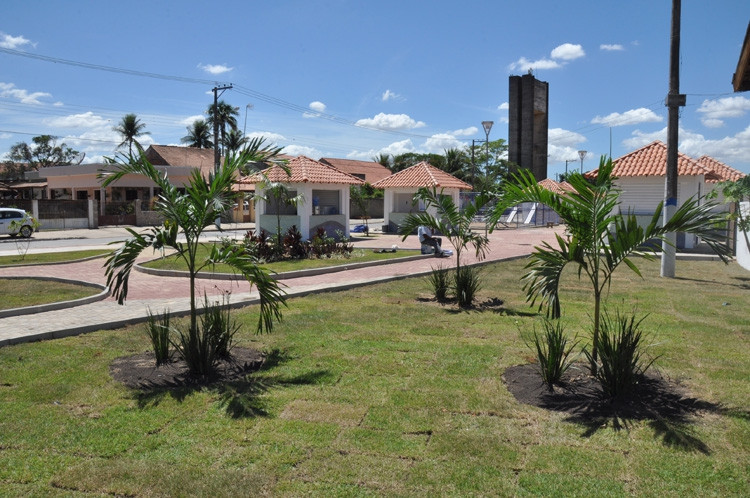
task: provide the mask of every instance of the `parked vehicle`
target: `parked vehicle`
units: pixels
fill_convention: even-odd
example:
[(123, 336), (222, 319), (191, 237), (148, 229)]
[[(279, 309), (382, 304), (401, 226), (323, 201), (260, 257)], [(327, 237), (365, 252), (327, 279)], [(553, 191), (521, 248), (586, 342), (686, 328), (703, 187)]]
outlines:
[(0, 208), (0, 235), (9, 235), (15, 237), (20, 234), (23, 238), (29, 238), (33, 233), (38, 228), (39, 224), (33, 216), (27, 212), (21, 209), (9, 208)]

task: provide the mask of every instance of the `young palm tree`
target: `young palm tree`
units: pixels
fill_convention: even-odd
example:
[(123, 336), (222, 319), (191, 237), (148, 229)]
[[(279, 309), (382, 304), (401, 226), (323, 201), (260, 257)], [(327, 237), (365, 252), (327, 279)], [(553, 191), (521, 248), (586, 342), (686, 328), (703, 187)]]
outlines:
[(208, 149), (213, 147), (211, 128), (205, 120), (195, 120), (191, 126), (187, 127), (188, 134), (184, 137), (182, 137), (181, 142), (186, 144), (190, 147)]
[[(217, 217), (229, 209), (233, 202), (232, 185), (239, 167), (250, 161), (265, 162), (277, 155), (280, 149), (265, 147), (262, 139), (256, 139), (239, 154), (232, 154), (206, 182), (198, 169), (194, 170), (187, 185), (180, 189), (169, 181), (166, 174), (161, 174), (146, 158), (141, 148), (135, 157), (120, 157), (118, 161), (111, 161), (117, 165), (115, 173), (102, 175), (104, 188), (129, 174), (140, 174), (155, 183), (161, 192), (154, 209), (163, 215), (166, 221), (162, 226), (154, 227), (142, 234), (128, 228), (131, 237), (105, 262), (107, 283), (118, 303), (122, 305), (127, 296), (129, 277), (134, 263), (139, 254), (148, 248), (159, 249), (169, 247), (176, 250), (178, 256), (184, 260), (188, 268), (190, 287), (190, 325), (189, 334), (199, 335), (195, 290), (196, 275), (207, 266), (219, 263), (230, 265), (245, 277), (251, 285), (256, 287), (260, 296), (260, 313), (257, 332), (271, 332), (274, 320), (281, 319), (280, 304), (285, 304), (284, 294), (275, 280), (252, 260), (227, 248), (215, 244), (206, 260), (198, 261), (197, 252), (201, 235), (206, 228), (214, 223)], [(177, 238), (179, 233), (184, 237), (184, 242)]]
[(209, 105), (206, 112), (208, 117), (207, 122), (213, 128), (215, 121), (218, 121), (219, 133), (220, 139), (217, 137), (217, 145), (226, 143), (227, 127), (231, 130), (238, 130), (237, 119), (239, 115), (239, 107), (235, 107), (222, 100), (217, 102), (217, 108), (215, 113), (213, 104)]
[(433, 205), (438, 213), (436, 217), (428, 212), (412, 213), (404, 221), (400, 228), (399, 232), (404, 240), (420, 226), (426, 226), (448, 238), (456, 251), (456, 278), (461, 275), (461, 257), (463, 250), (470, 245), (474, 247), (477, 258), (483, 259), (487, 252), (489, 243), (488, 239), (484, 234), (472, 232), (470, 225), (477, 214), (490, 200), (489, 196), (484, 193), (479, 193), (473, 202), (461, 210), (457, 207), (450, 196), (439, 193), (434, 187), (430, 189), (422, 187), (415, 196), (415, 200), (422, 200), (428, 208)]
[[(304, 202), (304, 198), (303, 194), (292, 195), (292, 191), (287, 186), (281, 182), (275, 182), (271, 181), (266, 177), (258, 186), (254, 199), (261, 200), (274, 205), (277, 220), (276, 245), (275, 250), (281, 252), (283, 246), (282, 241), (283, 235), (281, 231), (281, 211), (284, 206), (296, 206)], [(289, 172), (285, 165), (280, 165), (288, 174)]]
[(722, 220), (722, 215), (710, 212), (716, 204), (710, 202), (702, 204), (696, 199), (687, 200), (666, 224), (662, 224), (662, 203), (658, 206), (649, 224), (645, 227), (639, 226), (635, 214), (617, 214), (620, 193), (613, 183), (613, 162), (602, 156), (596, 178), (591, 182), (579, 173), (570, 174), (568, 180), (576, 191), (560, 195), (539, 186), (532, 173), (523, 169), (504, 184), (504, 193), (495, 207), (489, 221), (491, 229), (497, 224), (505, 209), (523, 202), (535, 202), (547, 205), (557, 213), (566, 225), (569, 236), (565, 238), (556, 234), (557, 248), (545, 242), (534, 250), (526, 267), (528, 271), (522, 278), (528, 301), (533, 305), (539, 300), (541, 309), (546, 305), (548, 317), (560, 318), (559, 286), (563, 271), (568, 264), (576, 266), (579, 276), (586, 275), (590, 280), (594, 295), (592, 356), (595, 369), (599, 339), (602, 295), (610, 285), (612, 273), (623, 263), (640, 276), (640, 272), (630, 257), (636, 254), (653, 259), (653, 251), (660, 248), (651, 241), (663, 239), (668, 232), (685, 232), (699, 235), (725, 262), (728, 251), (723, 239), (711, 229)]
[(117, 126), (113, 127), (113, 131), (117, 132), (121, 136), (122, 140), (118, 147), (128, 146), (128, 153), (130, 157), (133, 152), (133, 145), (134, 143), (140, 146), (137, 138), (144, 135), (148, 135), (151, 133), (144, 130), (146, 126), (136, 115), (131, 113), (124, 116), (118, 124)]

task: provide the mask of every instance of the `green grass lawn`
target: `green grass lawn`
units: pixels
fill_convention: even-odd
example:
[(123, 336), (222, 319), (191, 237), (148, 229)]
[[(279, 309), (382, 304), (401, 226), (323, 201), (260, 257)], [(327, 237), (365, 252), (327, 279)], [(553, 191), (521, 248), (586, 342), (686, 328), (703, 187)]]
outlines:
[[(53, 303), (78, 299), (98, 294), (101, 290), (93, 287), (64, 282), (48, 281), (36, 279), (8, 279), (0, 278), (0, 310)], [(28, 320), (34, 320), (31, 316)]]
[[(677, 279), (659, 279), (659, 262), (638, 262), (646, 278), (642, 280), (624, 268), (616, 274), (606, 303), (651, 314), (645, 322), (654, 342), (660, 371), (689, 390), (692, 396), (722, 407), (685, 422), (625, 420), (593, 427), (567, 421), (566, 415), (517, 403), (501, 378), (506, 367), (527, 362), (532, 355), (518, 335), (539, 320), (527, 305), (519, 281), (523, 260), (484, 266), (484, 285), (478, 300), (504, 299), (502, 308), (464, 311), (430, 302), (427, 280), (416, 278), (290, 300), (284, 320), (272, 335), (254, 336), (256, 309), (247, 308), (234, 314), (243, 325), (238, 344), (273, 352), (267, 367), (242, 381), (208, 387), (167, 391), (132, 391), (113, 381), (108, 369), (115, 358), (149, 350), (142, 326), (50, 341), (0, 348), (0, 495), (110, 495), (439, 496), (748, 496), (750, 470), (750, 273), (734, 264), (677, 261)], [(587, 337), (592, 299), (585, 285), (572, 273), (563, 278), (562, 310), (569, 332)]]
[[(321, 268), (356, 263), (362, 263), (419, 255), (419, 251), (399, 249), (396, 253), (376, 253), (371, 249), (356, 249), (347, 257), (336, 255), (330, 258), (281, 261), (263, 264), (267, 268), (278, 273), (301, 270)], [(173, 255), (147, 262), (143, 266), (150, 268), (166, 270), (187, 271), (187, 267), (183, 259)], [(211, 246), (202, 243), (198, 252), (196, 260), (201, 261), (207, 258)], [(202, 271), (213, 271), (219, 273), (233, 273), (232, 268), (225, 265), (217, 265), (213, 268), (207, 268)]]
[(83, 250), (79, 251), (57, 252), (34, 254), (27, 254), (23, 257), (20, 255), (0, 256), (0, 266), (6, 265), (29, 264), (45, 264), (74, 261), (95, 256), (103, 256), (112, 252), (107, 250)]

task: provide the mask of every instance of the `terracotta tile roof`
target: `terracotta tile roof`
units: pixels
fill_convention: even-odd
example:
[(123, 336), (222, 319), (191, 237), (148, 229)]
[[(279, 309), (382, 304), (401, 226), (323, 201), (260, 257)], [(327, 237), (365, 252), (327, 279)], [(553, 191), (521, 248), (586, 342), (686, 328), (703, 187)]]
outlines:
[[(286, 183), (340, 184), (362, 185), (365, 181), (343, 172), (331, 166), (309, 158), (305, 156), (299, 156), (290, 160), (287, 165), (291, 172), (291, 176), (286, 173), (280, 166), (273, 166), (263, 171), (270, 181)], [(243, 177), (237, 182), (241, 184), (250, 184), (259, 183), (264, 180), (261, 174), (254, 174), (249, 176)]]
[[(214, 168), (214, 149), (201, 149), (192, 147), (157, 145), (150, 145), (145, 152), (146, 157), (153, 165), (184, 166), (191, 167), (200, 169), (203, 176), (207, 176)], [(222, 163), (224, 158), (221, 158)]]
[(745, 174), (707, 155), (705, 155), (696, 160), (700, 165), (712, 171), (717, 177), (716, 179), (706, 180), (711, 182), (726, 181), (735, 181), (746, 176)]
[(377, 188), (395, 188), (406, 187), (411, 188), (416, 187), (455, 188), (465, 190), (472, 190), (471, 186), (450, 174), (435, 167), (426, 162), (421, 162), (404, 170), (402, 170), (372, 185)]
[(559, 195), (563, 195), (567, 193), (575, 190), (572, 185), (567, 182), (557, 182), (549, 178), (539, 181), (538, 184), (542, 187), (555, 193)]
[(334, 167), (341, 171), (360, 178), (362, 174), (368, 183), (373, 184), (391, 175), (391, 171), (387, 168), (376, 162), (333, 158), (320, 158), (320, 162)]
[[(659, 140), (643, 147), (614, 160), (613, 175), (618, 178), (629, 177), (666, 176), (667, 146)], [(704, 175), (707, 180), (715, 178), (713, 172), (684, 154), (678, 152), (678, 176), (693, 176)], [(586, 177), (596, 177), (598, 169), (586, 173)]]

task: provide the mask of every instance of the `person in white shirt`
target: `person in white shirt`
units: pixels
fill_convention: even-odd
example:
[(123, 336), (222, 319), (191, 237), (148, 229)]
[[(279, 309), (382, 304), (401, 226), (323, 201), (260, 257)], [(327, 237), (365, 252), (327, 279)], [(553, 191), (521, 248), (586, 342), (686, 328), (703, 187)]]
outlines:
[(430, 227), (424, 226), (419, 226), (417, 232), (420, 243), (424, 245), (428, 245), (433, 247), (435, 256), (438, 257), (443, 255), (443, 252), (441, 248), (442, 238), (433, 236), (433, 231)]

